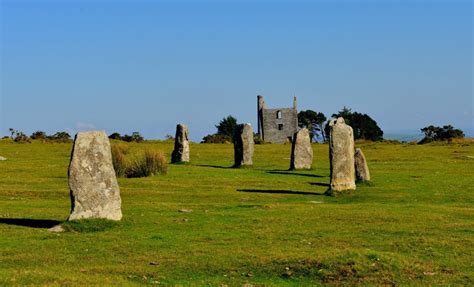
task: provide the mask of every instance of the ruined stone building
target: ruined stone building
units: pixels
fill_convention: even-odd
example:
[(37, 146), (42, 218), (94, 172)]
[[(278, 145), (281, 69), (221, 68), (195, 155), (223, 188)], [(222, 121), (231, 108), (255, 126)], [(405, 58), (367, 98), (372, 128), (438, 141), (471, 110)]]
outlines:
[(294, 98), (292, 108), (280, 108), (270, 109), (266, 107), (263, 96), (257, 96), (258, 113), (258, 133), (261, 139), (270, 143), (284, 143), (290, 141), (294, 134), (298, 131), (297, 100), (295, 96)]

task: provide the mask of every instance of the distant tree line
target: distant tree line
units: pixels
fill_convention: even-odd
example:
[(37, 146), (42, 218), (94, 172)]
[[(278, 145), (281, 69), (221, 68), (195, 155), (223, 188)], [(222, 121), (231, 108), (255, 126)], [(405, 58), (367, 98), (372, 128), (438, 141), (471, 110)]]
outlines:
[[(354, 131), (354, 138), (359, 139), (375, 141), (379, 141), (383, 139), (383, 132), (374, 120), (370, 116), (356, 112), (352, 112), (351, 109), (345, 107), (337, 113), (332, 115), (333, 118), (344, 117), (346, 123), (352, 127)], [(328, 120), (324, 113), (311, 110), (305, 110), (298, 113), (298, 126), (301, 128), (307, 128), (310, 133), (311, 140), (316, 141), (327, 142), (329, 135), (329, 129)], [(225, 117), (215, 126), (217, 130), (216, 133), (207, 135), (203, 139), (201, 143), (231, 143), (233, 140), (234, 131), (238, 123), (236, 118), (231, 115)], [(254, 141), (258, 144), (263, 142), (255, 133)]]
[[(345, 107), (338, 112), (332, 115), (332, 118), (343, 117), (346, 123), (353, 128), (354, 136), (355, 140), (361, 139), (362, 140), (379, 141), (383, 140), (383, 132), (375, 120), (368, 115), (352, 111), (350, 108)], [(328, 125), (329, 121), (323, 113), (311, 110), (306, 110), (298, 112), (298, 127), (309, 129), (311, 140), (313, 141), (328, 142), (330, 130)], [(424, 134), (424, 138), (418, 143), (422, 144), (437, 141), (451, 140), (457, 138), (465, 138), (464, 131), (455, 128), (451, 125), (445, 125), (441, 127), (431, 125), (420, 129)], [(237, 120), (234, 116), (230, 115), (225, 117), (215, 126), (217, 130), (216, 133), (207, 135), (202, 139), (201, 143), (232, 143), (235, 129), (238, 124)], [(37, 131), (28, 136), (21, 131), (10, 128), (10, 136), (5, 138), (11, 138), (14, 142), (21, 143), (27, 143), (33, 140), (37, 140), (49, 142), (67, 142), (71, 141), (71, 137), (69, 133), (65, 132), (58, 132), (52, 135), (48, 135), (43, 131)], [(125, 135), (115, 132), (109, 136), (110, 139), (128, 142), (135, 142), (139, 143), (144, 141), (144, 137), (138, 132), (134, 132), (130, 135)], [(260, 144), (264, 142), (254, 133), (254, 139), (255, 143)], [(167, 139), (173, 139), (173, 136), (167, 136)]]
[(463, 131), (459, 129), (455, 129), (454, 127), (450, 125), (446, 125), (442, 127), (440, 127), (431, 125), (421, 129), (425, 136), (424, 137), (419, 143), (422, 144), (437, 141), (451, 140), (457, 138), (464, 138), (465, 136)]
[[(37, 131), (33, 132), (29, 137), (21, 131), (11, 128), (9, 130), (10, 136), (4, 138), (9, 138), (15, 142), (20, 143), (28, 143), (33, 140), (37, 140), (47, 142), (69, 142), (72, 140), (70, 134), (64, 131), (55, 133), (50, 135), (43, 131)], [(109, 136), (110, 139), (119, 140), (127, 142), (140, 142), (144, 141), (144, 137), (138, 132), (134, 132), (130, 135), (126, 134), (122, 136), (118, 133), (114, 133)]]
[(38, 131), (34, 132), (29, 136), (28, 136), (24, 133), (21, 131), (11, 128), (9, 130), (10, 134), (10, 138), (15, 142), (20, 143), (28, 143), (32, 141), (33, 140), (38, 140), (52, 142), (67, 142), (71, 141), (71, 136), (66, 132), (58, 132), (52, 135), (48, 135), (43, 131)]
[(125, 134), (124, 136), (120, 135), (120, 133), (114, 132), (116, 133), (112, 133), (109, 137), (109, 139), (118, 140), (128, 142), (135, 142), (139, 143), (143, 141), (144, 141), (144, 137), (138, 132), (134, 132), (130, 135)]

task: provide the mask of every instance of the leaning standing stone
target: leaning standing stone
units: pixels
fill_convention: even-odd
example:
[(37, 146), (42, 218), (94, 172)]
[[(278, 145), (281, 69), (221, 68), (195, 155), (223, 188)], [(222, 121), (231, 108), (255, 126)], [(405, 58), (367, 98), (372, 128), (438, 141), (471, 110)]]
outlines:
[(357, 180), (364, 181), (370, 181), (370, 174), (366, 159), (361, 149), (357, 148), (355, 151), (354, 159), (355, 165), (356, 176)]
[(254, 142), (254, 138), (252, 126), (248, 124), (241, 124), (237, 126), (234, 135), (234, 167), (239, 167), (245, 165), (253, 165)]
[(311, 169), (312, 165), (313, 157), (313, 152), (311, 144), (310, 135), (308, 129), (304, 128), (295, 133), (292, 142), (292, 149), (291, 158), (290, 169)]
[(112, 162), (111, 149), (108, 137), (103, 131), (93, 131), (91, 132), (81, 132), (76, 135), (69, 168), (69, 182), (71, 201), (71, 213), (68, 220), (76, 220), (88, 218), (102, 218), (112, 220), (120, 220), (122, 217), (120, 192)]
[(330, 151), (330, 167), (331, 179), (330, 190), (336, 192), (348, 190), (356, 190), (355, 179), (354, 156), (354, 144), (353, 129), (348, 125), (346, 125), (343, 117), (338, 117), (340, 118), (331, 120), (329, 124), (330, 128), (330, 141), (329, 145)]
[(189, 135), (188, 128), (186, 125), (182, 124), (178, 124), (176, 129), (175, 142), (174, 149), (171, 158), (171, 163), (189, 162), (190, 160), (189, 143)]

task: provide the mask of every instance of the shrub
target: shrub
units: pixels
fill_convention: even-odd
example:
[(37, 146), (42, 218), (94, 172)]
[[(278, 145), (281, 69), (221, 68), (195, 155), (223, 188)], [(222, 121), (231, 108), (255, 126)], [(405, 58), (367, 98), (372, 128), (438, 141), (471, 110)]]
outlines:
[(122, 140), (122, 135), (121, 137), (120, 133), (115, 133), (117, 132), (113, 133), (109, 136), (109, 139), (118, 140)]
[(115, 172), (118, 178), (119, 177), (123, 177), (126, 175), (127, 167), (127, 163), (125, 157), (125, 156), (128, 152), (128, 147), (124, 145), (112, 145), (111, 147), (112, 157), (112, 161)]
[(18, 130), (16, 130), (12, 128), (9, 129), (9, 130), (11, 134), (11, 138), (14, 142), (19, 143), (30, 143), (31, 141), (31, 139), (26, 135), (22, 132)]
[(232, 137), (226, 135), (214, 134), (212, 135), (208, 135), (204, 137), (201, 143), (232, 143)]
[(142, 135), (138, 132), (133, 132), (132, 135), (124, 135), (122, 138), (123, 141), (130, 142), (135, 142), (139, 143), (143, 141), (144, 141), (144, 139)]
[(65, 132), (58, 132), (51, 136), (46, 137), (50, 140), (55, 142), (59, 142), (64, 143), (69, 142), (71, 141), (71, 137), (69, 133)]
[(109, 139), (117, 140), (121, 140), (127, 142), (135, 142), (139, 143), (143, 141), (144, 141), (144, 137), (138, 132), (133, 132), (132, 135), (128, 135), (126, 134), (122, 136), (121, 137), (120, 133), (115, 132), (109, 136)]
[(31, 139), (38, 140), (45, 140), (47, 138), (47, 134), (45, 132), (41, 131), (37, 131), (33, 133), (32, 134), (30, 137)]
[(254, 133), (254, 143), (257, 144), (265, 144), (265, 143), (261, 138), (258, 133)]
[(14, 142), (19, 143), (30, 143), (31, 141), (31, 139), (26, 135), (22, 132), (18, 132), (16, 134), (15, 133)]
[(438, 141), (447, 140), (449, 141), (453, 139), (461, 139), (465, 136), (462, 130), (458, 129), (456, 129), (452, 126), (450, 125), (446, 125), (442, 127), (440, 127), (431, 125), (429, 126), (421, 129), (421, 130), (425, 135), (425, 137), (418, 143), (422, 144), (427, 143), (434, 141)]
[(166, 175), (167, 171), (167, 161), (164, 155), (161, 151), (146, 150), (143, 157), (133, 161), (126, 171), (126, 176), (130, 178), (131, 177), (144, 177), (151, 176), (159, 174)]

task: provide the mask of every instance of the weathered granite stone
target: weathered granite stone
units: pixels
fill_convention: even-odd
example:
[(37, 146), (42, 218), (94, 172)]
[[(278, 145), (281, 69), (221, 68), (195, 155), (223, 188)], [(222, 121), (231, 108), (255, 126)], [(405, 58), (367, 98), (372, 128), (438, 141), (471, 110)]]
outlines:
[(311, 144), (310, 135), (308, 129), (304, 128), (294, 134), (292, 144), (292, 149), (291, 158), (290, 169), (311, 169), (312, 165), (313, 157), (313, 152)]
[(57, 225), (53, 227), (48, 229), (48, 231), (52, 232), (57, 233), (65, 232), (65, 230), (61, 225)]
[(171, 160), (172, 163), (188, 162), (190, 161), (189, 140), (189, 133), (188, 128), (186, 125), (182, 124), (178, 124), (176, 128), (175, 142), (174, 149), (172, 153)]
[(68, 220), (76, 220), (88, 218), (103, 218), (113, 220), (120, 220), (122, 217), (120, 192), (112, 162), (111, 149), (108, 137), (103, 131), (92, 131), (90, 132), (81, 132), (76, 135), (69, 168), (69, 182), (71, 201), (71, 213)]
[(254, 138), (252, 126), (248, 124), (241, 124), (237, 126), (234, 135), (234, 167), (253, 165), (254, 142)]
[(364, 181), (370, 181), (370, 174), (368, 166), (366, 160), (365, 156), (360, 148), (356, 148), (354, 156), (355, 168), (356, 176), (357, 180)]
[(340, 118), (331, 120), (329, 124), (330, 128), (330, 140), (329, 144), (330, 152), (330, 169), (331, 177), (330, 190), (336, 192), (348, 190), (356, 190), (355, 179), (354, 154), (354, 144), (353, 129), (348, 125), (346, 125), (343, 117), (338, 117)]

